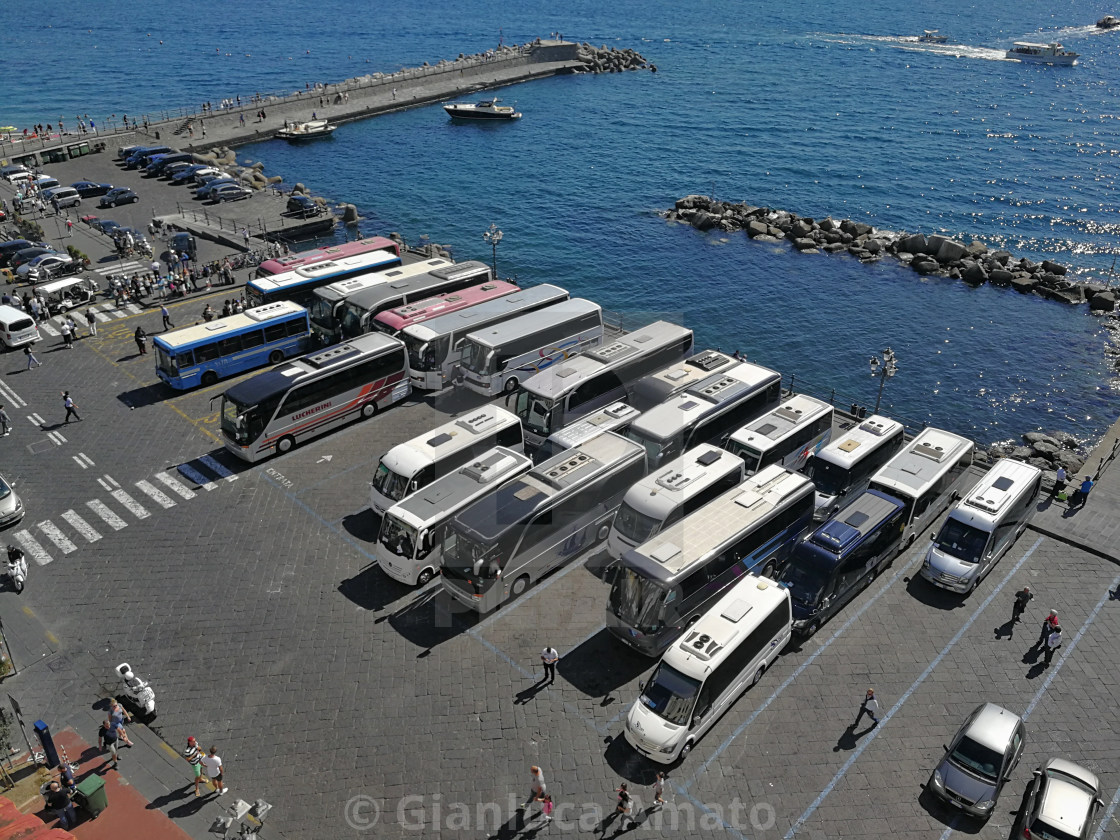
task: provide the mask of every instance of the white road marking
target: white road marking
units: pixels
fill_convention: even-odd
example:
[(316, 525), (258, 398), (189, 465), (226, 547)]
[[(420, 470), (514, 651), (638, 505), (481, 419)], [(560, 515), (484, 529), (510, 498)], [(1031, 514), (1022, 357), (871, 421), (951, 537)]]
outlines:
[(146, 480), (136, 482), (136, 487), (146, 494), (159, 504), (162, 508), (166, 509), (175, 506), (175, 501), (154, 486)]
[(111, 527), (115, 530), (120, 530), (127, 527), (127, 522), (120, 517), (106, 505), (98, 499), (87, 501), (87, 506)]
[(216, 485), (202, 474), (187, 464), (182, 464), (177, 467), (179, 472), (203, 489), (209, 491), (216, 489)]
[(89, 456), (84, 453), (80, 452), (76, 457), (86, 464), (87, 467), (91, 467), (94, 466), (94, 462)]
[(66, 521), (79, 533), (91, 543), (95, 542), (101, 539), (101, 534), (92, 527), (80, 516), (73, 510), (68, 510), (60, 516)]
[(128, 317), (129, 313), (125, 310), (120, 309), (112, 311), (116, 318), (121, 319)]
[(59, 337), (61, 333), (51, 325), (45, 321), (43, 321), (38, 324), (40, 330), (53, 337)]
[(132, 302), (128, 302), (124, 308), (134, 314), (142, 314), (144, 310), (136, 304)]
[(203, 455), (198, 460), (219, 476), (229, 482), (236, 480), (238, 476), (211, 456), (209, 455)]
[(26, 402), (6, 383), (0, 382), (0, 393), (3, 393), (7, 398), (12, 403), (17, 407), (21, 408), (26, 406)]
[(114, 489), (102, 478), (98, 478), (97, 480), (100, 485), (107, 491)]
[(72, 552), (76, 549), (76, 545), (66, 537), (60, 529), (48, 520), (37, 523), (37, 526), (51, 541), (55, 543), (64, 554), (68, 554)]
[(161, 482), (184, 499), (190, 499), (194, 498), (196, 494), (172, 476), (165, 472), (160, 472), (155, 474), (155, 478)]
[(66, 442), (66, 438), (60, 433), (56, 431), (52, 431), (47, 433), (49, 438), (57, 445), (61, 446)]
[(30, 533), (28, 530), (22, 530), (13, 534), (16, 540), (21, 543), (26, 553), (39, 565), (48, 565), (53, 559)]
[(111, 317), (100, 311), (94, 311), (94, 316), (96, 320), (103, 323), (111, 321)]
[(118, 489), (121, 485), (114, 479), (108, 474), (104, 474), (104, 478), (108, 483), (107, 490), (110, 486)]
[(123, 489), (112, 490), (111, 495), (135, 516), (139, 519), (144, 519), (151, 515), (148, 511)]
[(44, 425), (45, 421), (41, 416), (36, 413), (32, 413), (34, 414), (28, 415), (28, 419), (33, 423), (40, 426)]
[(88, 469), (88, 465), (83, 462), (78, 456), (72, 456), (73, 460), (83, 469)]

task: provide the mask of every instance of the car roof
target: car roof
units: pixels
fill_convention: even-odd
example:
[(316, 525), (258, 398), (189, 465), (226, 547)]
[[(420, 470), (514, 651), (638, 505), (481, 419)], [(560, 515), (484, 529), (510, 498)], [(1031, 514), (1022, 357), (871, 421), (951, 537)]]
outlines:
[(1001, 754), (1005, 752), (1012, 735), (1021, 721), (1018, 715), (1002, 707), (992, 703), (987, 703), (978, 708), (975, 718), (964, 733), (972, 740)]
[(1093, 800), (1099, 795), (1100, 788), (1099, 781), (1094, 774), (1067, 760), (1056, 758), (1050, 760), (1045, 767), (1046, 783), (1039, 807), (1039, 818), (1054, 828), (1075, 836), (1081, 836), (1085, 826), (1085, 821), (1092, 811)]

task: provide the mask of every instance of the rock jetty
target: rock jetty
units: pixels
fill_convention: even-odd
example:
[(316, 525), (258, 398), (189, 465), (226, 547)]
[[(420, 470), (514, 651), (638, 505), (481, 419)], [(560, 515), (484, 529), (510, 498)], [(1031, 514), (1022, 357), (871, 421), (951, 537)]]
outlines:
[(1073, 435), (1062, 432), (1047, 433), (1037, 431), (1025, 433), (1021, 437), (1023, 444), (1005, 443), (995, 444), (988, 448), (988, 457), (992, 460), (1007, 457), (1031, 464), (1045, 471), (1054, 472), (1060, 466), (1065, 468), (1071, 480), (1076, 475), (1080, 473), (1085, 465), (1085, 459), (1081, 452), (1081, 444)]
[(575, 72), (598, 73), (611, 73), (645, 69), (657, 72), (657, 66), (652, 64), (639, 53), (631, 49), (618, 49), (605, 46), (595, 47), (588, 43), (580, 43), (578, 50), (578, 59), (583, 63), (585, 70)]
[(662, 214), (665, 218), (688, 223), (698, 230), (743, 231), (751, 238), (766, 242), (789, 241), (795, 250), (808, 254), (845, 252), (865, 262), (877, 261), (889, 255), (921, 275), (932, 275), (956, 279), (974, 286), (988, 283), (1070, 304), (1088, 303), (1091, 312), (1107, 312), (1115, 310), (1118, 295), (1103, 282), (1068, 279), (1068, 266), (1048, 260), (1036, 263), (1026, 258), (1018, 258), (1005, 250), (991, 250), (977, 239), (966, 243), (943, 236), (879, 230), (868, 224), (848, 219), (841, 220), (800, 217), (788, 211), (721, 201), (702, 195), (689, 195), (677, 201), (674, 208)]

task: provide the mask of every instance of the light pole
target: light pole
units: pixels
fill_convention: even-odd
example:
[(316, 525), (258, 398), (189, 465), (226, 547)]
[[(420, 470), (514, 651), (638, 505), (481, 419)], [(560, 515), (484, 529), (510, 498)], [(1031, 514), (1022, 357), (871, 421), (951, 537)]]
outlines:
[(869, 363), (872, 377), (878, 376), (880, 380), (878, 392), (874, 413), (878, 413), (883, 390), (887, 380), (895, 375), (898, 371), (897, 358), (892, 349), (888, 347), (883, 351), (881, 360), (876, 356), (871, 356)]
[(496, 250), (503, 237), (503, 233), (496, 225), (492, 223), (487, 231), (483, 232), (483, 238), (492, 245), (492, 265), (495, 280), (498, 276), (496, 265)]

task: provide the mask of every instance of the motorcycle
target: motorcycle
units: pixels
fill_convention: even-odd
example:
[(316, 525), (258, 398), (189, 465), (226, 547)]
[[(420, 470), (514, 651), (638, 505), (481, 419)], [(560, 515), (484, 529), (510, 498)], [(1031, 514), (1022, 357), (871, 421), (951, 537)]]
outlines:
[(128, 663), (122, 663), (116, 667), (116, 671), (122, 683), (122, 697), (137, 709), (141, 713), (150, 717), (154, 716), (156, 707), (154, 690), (148, 682), (135, 675)]
[(15, 592), (22, 593), (28, 573), (28, 565), (23, 551), (15, 546), (8, 546), (7, 550), (8, 554), (7, 576)]

